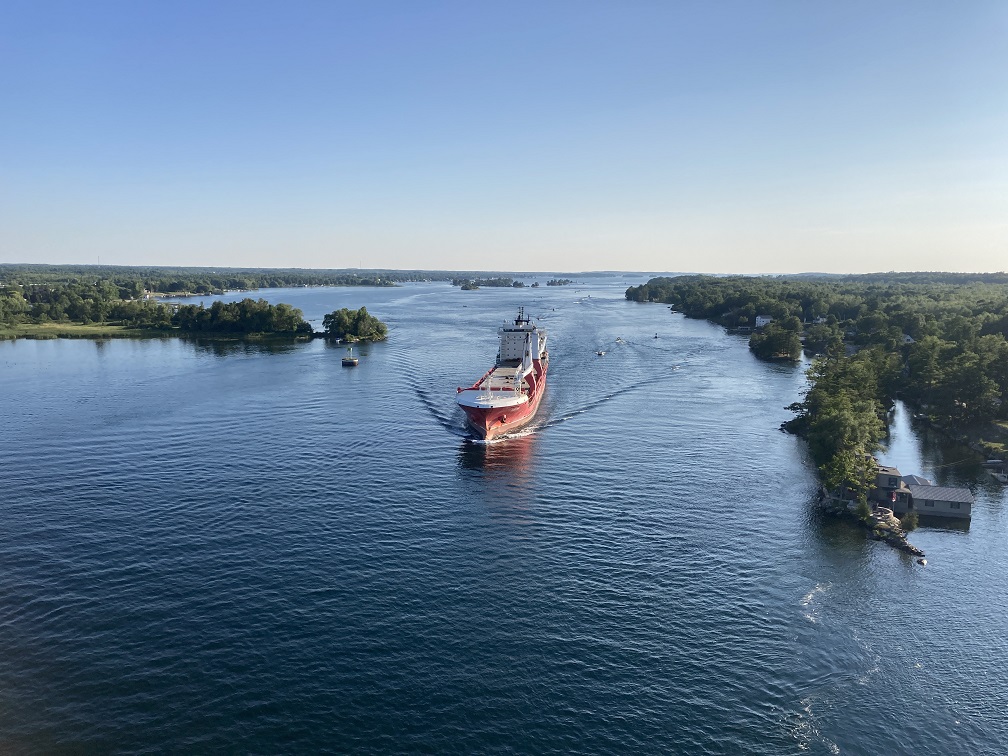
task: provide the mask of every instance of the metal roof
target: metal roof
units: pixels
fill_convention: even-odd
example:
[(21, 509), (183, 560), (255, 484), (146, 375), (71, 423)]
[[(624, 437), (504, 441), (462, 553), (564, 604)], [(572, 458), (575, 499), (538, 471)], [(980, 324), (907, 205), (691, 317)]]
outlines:
[(911, 495), (916, 499), (950, 502), (959, 502), (972, 504), (974, 501), (973, 495), (968, 488), (959, 488), (936, 486), (925, 486), (909, 485)]

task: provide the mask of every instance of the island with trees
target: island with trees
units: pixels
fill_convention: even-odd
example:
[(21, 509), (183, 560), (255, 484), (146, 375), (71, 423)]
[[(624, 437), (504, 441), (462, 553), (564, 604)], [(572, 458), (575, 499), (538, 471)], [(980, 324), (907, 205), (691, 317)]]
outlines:
[(387, 339), (388, 329), (386, 324), (368, 313), (365, 306), (356, 311), (345, 308), (327, 314), (323, 320), (324, 333), (327, 338), (336, 339), (347, 342), (370, 341), (381, 341)]
[(248, 298), (232, 303), (216, 302), (209, 307), (164, 302), (166, 296), (207, 295), (236, 289), (315, 286), (388, 286), (407, 281), (429, 280), (422, 272), (269, 270), (261, 269), (151, 268), (143, 267), (20, 265), (0, 264), (0, 338), (117, 337), (180, 335), (235, 337), (310, 337), (313, 330), (300, 311), (286, 304), (271, 305), (262, 299)]
[(802, 338), (806, 352), (817, 357), (808, 371), (808, 389), (802, 398), (789, 407), (796, 415), (784, 428), (806, 438), (825, 487), (831, 490), (843, 484), (865, 492), (875, 474), (869, 461), (885, 436), (890, 408), (900, 398), (933, 426), (988, 456), (1002, 457), (1008, 449), (1008, 278), (1007, 274), (895, 273), (848, 276), (715, 277), (711, 276), (658, 277), (626, 291), (627, 300), (664, 303), (688, 317), (705, 319), (733, 330), (751, 330), (750, 348), (760, 357), (797, 359)]
[(474, 290), (484, 287), (496, 287), (500, 288), (515, 287), (523, 287), (524, 283), (508, 277), (491, 277), (487, 278), (475, 277), (456, 277), (452, 279), (452, 286), (458, 286), (463, 290)]
[[(255, 300), (247, 298), (236, 302), (225, 303), (217, 300), (209, 308), (202, 305), (180, 305), (173, 307), (168, 327), (176, 329), (181, 333), (196, 335), (246, 335), (304, 337), (313, 336), (313, 328), (303, 317), (301, 310), (284, 303), (273, 305), (262, 299)], [(163, 322), (159, 327), (164, 328)]]
[(564, 286), (573, 284), (575, 282), (573, 280), (564, 278), (565, 279), (551, 279), (547, 281), (547, 286)]

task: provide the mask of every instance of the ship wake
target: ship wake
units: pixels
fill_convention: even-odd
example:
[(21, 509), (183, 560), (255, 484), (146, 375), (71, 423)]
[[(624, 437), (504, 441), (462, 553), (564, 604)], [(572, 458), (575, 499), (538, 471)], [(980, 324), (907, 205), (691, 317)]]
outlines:
[(450, 415), (443, 412), (442, 408), (430, 399), (429, 395), (419, 389), (415, 389), (416, 396), (429, 413), (441, 426), (454, 435), (465, 437), (469, 435), (466, 427), (463, 421), (455, 415)]
[[(549, 419), (539, 427), (545, 428), (554, 426), (595, 410), (613, 400), (622, 396), (666, 380), (666, 376), (655, 376), (650, 378), (646, 378), (615, 390), (597, 399), (591, 401), (577, 408), (565, 412)], [(673, 370), (678, 369), (677, 365), (673, 366)]]

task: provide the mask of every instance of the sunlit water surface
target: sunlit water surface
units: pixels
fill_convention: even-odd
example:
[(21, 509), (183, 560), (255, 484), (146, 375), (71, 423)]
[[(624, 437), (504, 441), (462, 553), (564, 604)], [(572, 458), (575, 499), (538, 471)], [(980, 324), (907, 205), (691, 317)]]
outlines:
[[(802, 442), (777, 430), (804, 383), (803, 368), (758, 363), (740, 338), (656, 306), (624, 301), (625, 280), (612, 278), (569, 287), (463, 292), (438, 282), (391, 289), (277, 289), (259, 295), (298, 306), (316, 323), (333, 308), (364, 306), (391, 326), (389, 342), (361, 347), (359, 368), (341, 368), (342, 350), (320, 341), (284, 346), (196, 343), (179, 340), (0, 342), (0, 751), (315, 751), (747, 753), (1003, 753), (1008, 737), (1008, 567), (1004, 492), (962, 451), (921, 435), (899, 408), (888, 458), (906, 471), (973, 488), (977, 499), (970, 528), (922, 528), (911, 537), (929, 555), (927, 568), (817, 509), (815, 476)], [(482, 375), (496, 353), (496, 327), (521, 304), (550, 332), (551, 371), (547, 393), (534, 425), (517, 437), (488, 445), (467, 441), (454, 390)]]

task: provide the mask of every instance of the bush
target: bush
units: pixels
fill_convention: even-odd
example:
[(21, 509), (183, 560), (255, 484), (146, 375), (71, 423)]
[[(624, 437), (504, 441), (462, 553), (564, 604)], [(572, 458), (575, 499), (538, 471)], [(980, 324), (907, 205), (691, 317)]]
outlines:
[(863, 521), (867, 522), (871, 516), (871, 510), (866, 501), (860, 501), (855, 508), (855, 514)]

